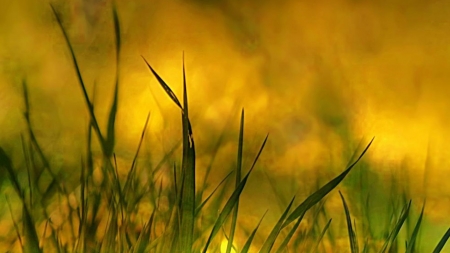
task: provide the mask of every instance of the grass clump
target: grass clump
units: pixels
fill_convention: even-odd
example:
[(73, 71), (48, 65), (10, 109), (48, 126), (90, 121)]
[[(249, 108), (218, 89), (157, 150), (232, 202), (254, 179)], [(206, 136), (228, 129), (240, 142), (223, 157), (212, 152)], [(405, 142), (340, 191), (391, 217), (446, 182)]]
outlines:
[[(0, 147), (0, 171), (10, 179), (5, 187), (13, 189), (15, 194), (7, 197), (13, 222), (16, 238), (11, 244), (19, 245), (23, 252), (133, 252), (221, 252), (218, 236), (227, 243), (224, 252), (251, 252), (256, 247), (261, 253), (278, 252), (291, 252), (301, 249), (312, 252), (322, 252), (324, 240), (335, 241), (330, 233), (331, 217), (322, 228), (317, 225), (320, 215), (327, 216), (324, 206), (324, 198), (341, 183), (362, 158), (372, 144), (373, 138), (358, 157), (343, 172), (311, 194), (298, 205), (293, 197), (276, 223), (259, 246), (254, 243), (265, 213), (241, 244), (237, 243), (239, 221), (243, 215), (239, 215), (239, 203), (249, 178), (254, 170), (268, 140), (268, 135), (264, 138), (250, 168), (244, 173), (243, 163), (244, 129), (245, 113), (242, 109), (237, 145), (236, 168), (225, 177), (207, 197), (203, 199), (207, 175), (204, 185), (196, 185), (196, 151), (193, 131), (189, 115), (187, 85), (183, 58), (183, 103), (144, 58), (145, 63), (160, 85), (181, 112), (182, 132), (181, 142), (182, 154), (181, 164), (169, 164), (175, 147), (153, 168), (139, 168), (137, 160), (146, 133), (150, 115), (148, 115), (131, 165), (125, 178), (119, 175), (116, 156), (114, 152), (116, 140), (115, 125), (119, 100), (119, 67), (121, 48), (120, 23), (116, 9), (113, 9), (117, 69), (114, 91), (105, 133), (101, 130), (94, 109), (94, 104), (88, 94), (73, 47), (56, 10), (52, 8), (68, 47), (79, 84), (88, 110), (90, 121), (87, 131), (87, 141), (86, 154), (82, 161), (78, 183), (75, 190), (68, 192), (62, 175), (54, 172), (35, 135), (30, 118), (31, 112), (26, 81), (23, 82), (27, 135), (21, 138), (26, 168), (16, 168), (5, 150)], [(380, 248), (374, 250), (368, 247), (367, 241), (361, 244), (351, 213), (343, 194), (339, 191), (347, 224), (349, 248), (352, 253), (363, 252), (398, 252), (398, 236), (404, 223), (410, 218), (411, 201), (406, 203), (398, 216), (393, 212), (392, 225)], [(413, 231), (406, 243), (406, 252), (417, 252), (417, 243), (424, 210), (424, 206)], [(315, 224), (311, 230), (299, 235), (299, 227), (308, 211), (312, 210)], [(155, 175), (161, 170), (161, 164), (168, 164), (173, 169), (167, 172), (171, 177), (171, 182), (165, 182)], [(96, 167), (93, 149), (94, 139), (101, 149), (101, 164)], [(433, 251), (440, 253), (450, 235), (449, 229)], [(223, 186), (234, 172), (234, 185), (228, 198), (225, 198), (228, 189)], [(305, 248), (299, 247), (309, 235), (317, 240)], [(140, 174), (145, 169), (151, 172), (144, 181)], [(18, 205), (22, 215), (17, 215), (14, 210)], [(53, 215), (54, 209), (59, 210), (57, 216)], [(142, 208), (147, 209), (147, 214), (142, 214)], [(43, 230), (38, 224), (44, 224)]]

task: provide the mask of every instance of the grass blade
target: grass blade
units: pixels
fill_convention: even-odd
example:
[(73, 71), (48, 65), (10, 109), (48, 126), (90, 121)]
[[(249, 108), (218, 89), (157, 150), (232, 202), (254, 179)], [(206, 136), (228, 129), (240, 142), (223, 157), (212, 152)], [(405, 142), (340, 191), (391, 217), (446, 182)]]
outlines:
[[(242, 109), (241, 116), (240, 126), (239, 139), (238, 145), (237, 164), (236, 178), (235, 187), (237, 188), (241, 180), (242, 160), (243, 145), (244, 131), (244, 109)], [(235, 205), (231, 223), (230, 234), (226, 251), (226, 253), (230, 253), (232, 248), (236, 226), (238, 213), (239, 205), (239, 200), (238, 198), (236, 205)]]
[(252, 166), (245, 176), (226, 203), (214, 225), (209, 237), (203, 249), (203, 253), (206, 253), (210, 244), (215, 236), (220, 230), (226, 219), (233, 209), (239, 198), (245, 186), (249, 176), (253, 169), (261, 153), (264, 148), (268, 138), (268, 134), (263, 142), (257, 155), (254, 161)]
[(329, 220), (322, 231), (320, 235), (316, 245), (313, 251), (313, 253), (317, 252), (318, 249), (320, 244), (324, 237), (332, 221), (332, 219), (329, 219)]
[(401, 214), (394, 228), (389, 235), (380, 252), (383, 253), (390, 247), (391, 248), (400, 230), (408, 216), (411, 205), (411, 199), (408, 204), (405, 206), (404, 206)]
[(283, 229), (285, 227), (298, 218), (304, 215), (310, 208), (316, 204), (332, 190), (343, 180), (350, 171), (359, 161), (364, 155), (373, 142), (374, 138), (373, 138), (355, 162), (350, 165), (345, 171), (318, 190), (311, 195), (295, 209), (287, 219), (283, 225)]
[(415, 226), (412, 234), (407, 246), (406, 253), (412, 253), (416, 252), (415, 246), (416, 244), (417, 239), (423, 216), (424, 213), (425, 203), (424, 203), (419, 217), (417, 222)]
[(269, 253), (273, 246), (282, 228), (283, 222), (284, 222), (293, 203), (295, 199), (295, 195), (283, 213), (267, 238), (259, 252), (262, 253)]
[(433, 253), (437, 253), (441, 252), (441, 251), (445, 245), (450, 236), (450, 228), (449, 228), (441, 239), (436, 247), (433, 251)]
[(250, 235), (243, 247), (241, 253), (247, 253), (249, 251), (251, 244), (258, 229), (261, 223), (268, 211), (267, 209), (266, 212), (265, 212), (255, 228)]
[(350, 243), (351, 251), (353, 253), (357, 253), (359, 252), (359, 248), (358, 243), (355, 232), (354, 232), (352, 223), (350, 215), (350, 212), (344, 197), (340, 191), (339, 192), (340, 196), (342, 200), (345, 212), (346, 219), (347, 223), (349, 239)]

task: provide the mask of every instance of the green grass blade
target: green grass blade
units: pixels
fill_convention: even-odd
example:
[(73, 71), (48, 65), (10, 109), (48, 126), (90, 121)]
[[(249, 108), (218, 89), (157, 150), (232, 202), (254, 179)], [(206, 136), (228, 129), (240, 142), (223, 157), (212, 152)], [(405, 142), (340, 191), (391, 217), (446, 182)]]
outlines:
[(220, 230), (226, 219), (233, 209), (239, 198), (253, 169), (261, 153), (264, 148), (268, 138), (268, 134), (263, 142), (250, 170), (248, 171), (246, 175), (240, 183), (226, 203), (214, 225), (209, 237), (203, 249), (203, 253), (206, 253), (210, 244), (215, 236)]
[(92, 104), (90, 101), (86, 88), (75, 54), (74, 50), (67, 33), (62, 24), (62, 22), (57, 12), (51, 4), (52, 10), (60, 28), (61, 28), (66, 43), (69, 48), (71, 56), (76, 72), (77, 78), (81, 87), (86, 104), (88, 106), (88, 110), (90, 115), (92, 125), (97, 136), (99, 140), (103, 153), (107, 155), (107, 149), (105, 144), (105, 140), (102, 134), (97, 120), (94, 112)]
[(273, 246), (282, 228), (283, 222), (284, 222), (293, 203), (295, 199), (295, 196), (294, 196), (283, 213), (267, 238), (259, 252), (262, 253), (269, 253)]
[(249, 250), (255, 235), (257, 231), (260, 226), (261, 223), (268, 211), (267, 209), (266, 212), (265, 212), (255, 228), (250, 235), (243, 247), (241, 253), (248, 253)]
[(373, 138), (355, 162), (350, 165), (345, 171), (318, 190), (311, 195), (294, 210), (286, 220), (282, 227), (285, 227), (298, 218), (306, 213), (310, 208), (316, 204), (322, 199), (342, 181), (351, 170), (359, 161), (364, 155), (371, 145), (374, 139)]
[[(242, 160), (243, 145), (244, 135), (244, 109), (242, 109), (241, 116), (240, 126), (239, 139), (238, 146), (237, 163), (236, 178), (235, 187), (237, 188), (241, 180)], [(230, 234), (226, 251), (226, 253), (230, 253), (232, 248), (236, 226), (238, 214), (239, 204), (239, 198), (234, 208), (232, 219), (231, 223)]]
[(322, 231), (320, 235), (316, 245), (313, 251), (313, 253), (317, 252), (318, 248), (319, 248), (320, 244), (329, 228), (330, 225), (332, 221), (332, 219), (329, 219), (329, 220)]
[(450, 228), (449, 228), (441, 239), (436, 247), (433, 251), (433, 253), (437, 253), (441, 252), (450, 236)]
[(340, 191), (339, 190), (340, 197), (341, 197), (345, 212), (346, 219), (347, 223), (348, 233), (350, 243), (351, 251), (353, 253), (359, 253), (359, 248), (357, 238), (354, 230), (353, 229), (352, 220), (351, 222), (350, 212), (344, 197)]
[(299, 218), (294, 225), (290, 230), (286, 237), (285, 237), (283, 241), (280, 245), (276, 252), (277, 253), (282, 253), (287, 247), (294, 234), (298, 228), (301, 223), (302, 219)]
[(216, 187), (208, 197), (196, 208), (196, 212), (195, 213), (197, 217), (201, 210), (205, 205), (211, 198), (218, 189), (228, 178), (233, 172), (233, 171), (229, 173), (228, 173)]
[(409, 203), (405, 206), (403, 207), (402, 212), (394, 228), (388, 236), (380, 252), (383, 253), (389, 248), (387, 247), (391, 248), (394, 243), (394, 242), (400, 231), (400, 230), (408, 216), (411, 205), (411, 201), (409, 201)]
[(144, 60), (148, 67), (156, 78), (157, 80), (169, 96), (178, 107), (183, 110), (183, 108), (181, 104), (175, 94), (165, 82), (155, 71), (143, 56), (142, 55), (143, 60)]
[(32, 216), (29, 211), (24, 202), (23, 205), (23, 218), (22, 216), (23, 221), (23, 225), (25, 241), (23, 246), (24, 248), (24, 253), (37, 253), (42, 252), (41, 248), (39, 246), (39, 241), (32, 217)]
[(406, 253), (412, 253), (416, 252), (416, 247), (415, 249), (417, 239), (419, 234), (419, 231), (424, 213), (425, 203), (424, 203), (422, 207), (421, 213), (415, 226), (413, 232), (409, 241), (406, 249)]

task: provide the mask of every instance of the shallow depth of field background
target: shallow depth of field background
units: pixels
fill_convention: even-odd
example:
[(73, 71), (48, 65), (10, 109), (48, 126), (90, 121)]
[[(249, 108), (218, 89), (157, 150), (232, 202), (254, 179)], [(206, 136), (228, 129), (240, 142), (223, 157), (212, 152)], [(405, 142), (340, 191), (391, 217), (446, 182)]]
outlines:
[[(448, 148), (450, 113), (450, 1), (354, 0), (323, 1), (269, 0), (135, 0), (117, 2), (122, 28), (123, 49), (120, 58), (120, 107), (118, 116), (116, 152), (125, 169), (134, 153), (147, 113), (151, 111), (151, 121), (143, 155), (157, 160), (181, 138), (179, 112), (154, 79), (140, 55), (144, 56), (180, 97), (182, 90), (182, 54), (184, 50), (190, 102), (190, 113), (196, 141), (200, 178), (210, 157), (214, 144), (225, 128), (225, 138), (214, 166), (212, 180), (220, 180), (232, 168), (237, 148), (238, 117), (241, 107), (245, 108), (246, 117), (245, 168), (249, 167), (265, 134), (270, 133), (269, 142), (244, 196), (241, 214), (258, 219), (267, 208), (277, 218), (281, 212), (266, 175), (271, 177), (288, 201), (296, 193), (299, 200), (315, 189), (317, 180), (323, 184), (343, 170), (360, 142), (365, 145), (373, 135), (377, 138), (364, 161), (370, 163), (381, 183), (373, 188), (382, 196), (387, 189), (382, 185), (392, 174), (401, 178), (399, 184), (408, 189), (413, 199), (414, 212), (419, 212), (423, 199), (427, 198), (425, 236), (435, 236), (429, 247), (434, 246), (450, 223), (450, 189), (447, 185), (450, 175), (450, 152)], [(38, 139), (55, 167), (67, 169), (68, 178), (75, 172), (85, 145), (88, 115), (66, 44), (52, 14), (49, 2), (20, 0), (14, 1), (0, 0), (0, 145), (10, 150), (20, 151), (20, 134), (24, 131), (22, 87), (22, 80), (27, 80), (31, 99), (32, 121), (37, 131)], [(108, 0), (83, 0), (65, 1), (53, 0), (52, 4), (60, 11), (72, 42), (91, 96), (95, 93), (96, 112), (105, 127), (113, 90), (115, 66), (111, 4)], [(336, 201), (336, 213), (343, 215), (342, 204)], [(350, 192), (352, 183), (343, 184), (339, 189)], [(340, 199), (335, 191), (327, 199), (332, 202)], [(2, 223), (9, 224), (9, 214), (5, 214)]]

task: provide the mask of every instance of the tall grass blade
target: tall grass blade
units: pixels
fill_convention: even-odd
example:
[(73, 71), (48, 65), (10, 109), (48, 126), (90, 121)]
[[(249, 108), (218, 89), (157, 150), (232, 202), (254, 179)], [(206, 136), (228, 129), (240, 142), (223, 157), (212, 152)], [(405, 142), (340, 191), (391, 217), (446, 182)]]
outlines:
[(60, 28), (61, 28), (66, 43), (69, 48), (71, 56), (76, 72), (77, 78), (81, 87), (86, 104), (87, 105), (91, 120), (91, 123), (98, 138), (103, 152), (105, 155), (108, 153), (106, 148), (104, 136), (102, 134), (97, 120), (94, 111), (93, 106), (89, 98), (84, 81), (82, 77), (81, 71), (79, 67), (78, 62), (76, 58), (74, 50), (67, 33), (63, 26), (59, 15), (52, 5), (51, 6), (52, 10)]
[(247, 253), (249, 250), (255, 235), (261, 223), (268, 211), (267, 209), (266, 211), (263, 215), (255, 228), (250, 235), (243, 247), (241, 253)]
[(229, 177), (233, 172), (233, 171), (229, 173), (228, 173), (216, 187), (208, 197), (196, 208), (195, 214), (197, 217), (201, 210), (205, 205), (211, 198), (218, 189)]
[(437, 253), (441, 252), (450, 236), (450, 228), (449, 228), (441, 239), (436, 247), (433, 251), (433, 253)]
[[(242, 160), (243, 145), (244, 131), (244, 109), (242, 109), (241, 116), (240, 126), (239, 139), (238, 146), (237, 163), (236, 178), (235, 187), (237, 188), (241, 180)], [(232, 248), (236, 226), (238, 214), (239, 204), (239, 200), (238, 198), (236, 205), (235, 205), (231, 223), (230, 234), (226, 251), (226, 253), (230, 253)]]
[(349, 166), (345, 171), (335, 178), (329, 182), (324, 186), (312, 194), (293, 211), (286, 220), (282, 227), (285, 227), (298, 218), (304, 215), (310, 208), (316, 204), (323, 198), (341, 182), (351, 170), (359, 161), (364, 155), (371, 145), (374, 139), (374, 137), (366, 147), (356, 161)]
[(209, 237), (206, 243), (202, 252), (206, 253), (210, 244), (215, 236), (220, 230), (226, 219), (233, 209), (239, 198), (253, 169), (261, 153), (264, 148), (268, 138), (268, 134), (263, 142), (259, 151), (250, 169), (245, 176), (226, 203), (214, 225)]
[(267, 238), (259, 252), (262, 253), (269, 253), (271, 250), (282, 228), (283, 222), (284, 222), (293, 203), (295, 199), (295, 196), (294, 196), (283, 213)]
[(340, 191), (339, 192), (340, 196), (342, 200), (345, 212), (346, 219), (347, 223), (348, 233), (350, 243), (351, 251), (353, 253), (359, 253), (359, 248), (357, 238), (354, 230), (353, 229), (352, 220), (351, 222), (350, 212), (344, 197)]
[(121, 47), (120, 30), (120, 25), (116, 7), (113, 5), (113, 13), (114, 27), (116, 43), (116, 76), (113, 100), (110, 110), (109, 115), (107, 129), (107, 133), (105, 146), (106, 150), (106, 156), (110, 158), (113, 153), (115, 142), (115, 123), (117, 114), (118, 102), (119, 75), (119, 60)]
[(400, 231), (400, 230), (408, 216), (411, 205), (411, 199), (407, 205), (403, 207), (402, 212), (395, 226), (391, 232), (388, 236), (380, 252), (385, 253), (389, 246), (389, 250), (394, 247), (393, 246), (394, 242)]
[(321, 233), (318, 240), (316, 245), (313, 251), (313, 253), (317, 252), (318, 249), (326, 233), (327, 232), (332, 221), (332, 219), (329, 219), (327, 223)]
[(425, 203), (424, 203), (419, 217), (417, 222), (414, 228), (413, 232), (409, 241), (406, 249), (406, 253), (412, 253), (416, 252), (416, 243), (419, 233), (419, 231), (424, 213)]

